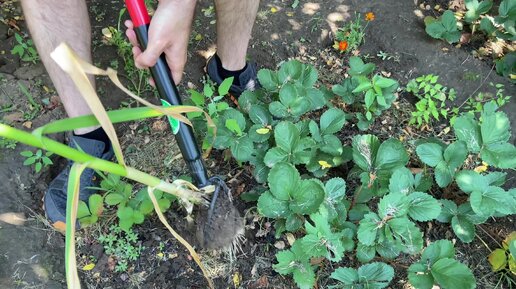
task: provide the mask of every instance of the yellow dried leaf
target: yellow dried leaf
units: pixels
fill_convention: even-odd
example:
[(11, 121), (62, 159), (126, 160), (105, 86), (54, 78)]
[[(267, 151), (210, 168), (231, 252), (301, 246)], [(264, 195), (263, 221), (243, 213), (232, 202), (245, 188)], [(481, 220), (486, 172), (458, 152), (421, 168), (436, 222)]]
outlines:
[(93, 263), (88, 263), (90, 264), (85, 264), (87, 265), (83, 266), (82, 270), (87, 271), (88, 271), (92, 270), (95, 266), (95, 264)]
[(331, 165), (327, 162), (323, 160), (322, 160), (318, 161), (318, 162), (322, 169), (330, 168), (333, 166)]
[(488, 164), (484, 162), (482, 162), (482, 165), (478, 166), (474, 169), (475, 172), (480, 173), (487, 171), (488, 167)]
[(241, 274), (239, 272), (235, 272), (233, 275), (232, 279), (233, 281), (234, 287), (237, 288), (239, 287), (241, 282), (242, 278)]
[(275, 7), (271, 7), (270, 11), (273, 13), (275, 13), (279, 10)]
[(113, 37), (111, 36), (113, 36), (110, 28), (108, 27), (106, 27), (102, 29), (102, 33), (105, 37), (109, 39)]
[(198, 33), (195, 37), (195, 40), (198, 41), (202, 40), (203, 39), (203, 35)]
[(502, 245), (505, 250), (509, 250), (509, 244), (514, 240), (516, 240), (516, 231), (513, 231), (503, 240)]
[(286, 237), (288, 242), (290, 245), (291, 246), (292, 246), (296, 239), (292, 233), (286, 233)]
[(260, 128), (256, 130), (257, 133), (262, 135), (267, 134), (270, 132), (270, 129), (266, 128)]
[(491, 264), (492, 268), (493, 271), (496, 272), (505, 268), (507, 264), (507, 258), (505, 250), (501, 249), (495, 249), (488, 257), (489, 263)]
[(157, 255), (159, 258), (163, 258), (164, 256), (165, 255), (161, 252), (157, 253)]

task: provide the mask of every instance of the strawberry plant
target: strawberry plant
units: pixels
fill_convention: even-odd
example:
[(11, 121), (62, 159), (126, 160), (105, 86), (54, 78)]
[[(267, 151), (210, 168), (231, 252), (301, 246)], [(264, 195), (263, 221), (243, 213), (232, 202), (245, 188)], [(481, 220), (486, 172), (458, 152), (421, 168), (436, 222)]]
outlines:
[(422, 254), (420, 261), (411, 265), (408, 270), (408, 275), (409, 281), (414, 288), (419, 289), (431, 289), (435, 284), (444, 289), (472, 289), (476, 287), (476, 281), (470, 269), (465, 265), (454, 259), (455, 253), (455, 249), (452, 242), (445, 240), (440, 240), (434, 242), (427, 247)]
[(396, 168), (405, 166), (408, 163), (409, 157), (405, 149), (400, 141), (395, 139), (389, 139), (381, 144), (377, 137), (372, 135), (361, 135), (353, 137), (352, 148), (352, 155), (355, 166), (353, 170), (353, 175), (358, 175), (362, 184), (358, 189), (355, 197), (357, 201), (362, 203), (367, 201), (374, 196), (380, 196), (385, 194), (388, 190), (388, 183), (392, 173)]
[(325, 196), (325, 190), (321, 182), (315, 179), (305, 179), (301, 180), (301, 176), (295, 167), (288, 163), (282, 162), (277, 164), (269, 171), (268, 180), (269, 190), (263, 193), (258, 200), (258, 209), (261, 214), (267, 217), (277, 219), (275, 226), (279, 235), (283, 230), (292, 231), (297, 231), (303, 224), (305, 215), (311, 214), (316, 212), (323, 201)]
[(425, 30), (430, 36), (437, 39), (441, 39), (446, 40), (449, 44), (454, 43), (459, 41), (461, 35), (457, 27), (457, 21), (452, 11), (448, 10), (443, 13), (443, 15), (437, 19), (433, 18), (425, 18), (426, 29)]
[(511, 284), (514, 285), (515, 283), (514, 279), (510, 277), (516, 276), (516, 231), (513, 231), (503, 240), (501, 248), (498, 248), (492, 251), (488, 258), (490, 264), (493, 272), (498, 272), (501, 276), (500, 280), (505, 277), (510, 289)]
[(516, 147), (512, 144), (508, 142), (510, 137), (510, 124), (507, 115), (503, 112), (497, 111), (498, 105), (493, 101), (485, 104), (478, 120), (473, 114), (467, 114), (457, 118), (453, 126), (456, 135), (458, 139), (466, 143), (468, 151), (476, 154), (480, 153), (482, 160), (489, 164), (498, 168), (507, 169), (512, 169), (516, 168)]
[(417, 154), (421, 161), (427, 165), (434, 168), (435, 179), (440, 188), (448, 186), (452, 181), (455, 175), (457, 169), (461, 167), (468, 155), (466, 143), (462, 141), (458, 141), (446, 146), (441, 143), (434, 142), (421, 144), (416, 149)]

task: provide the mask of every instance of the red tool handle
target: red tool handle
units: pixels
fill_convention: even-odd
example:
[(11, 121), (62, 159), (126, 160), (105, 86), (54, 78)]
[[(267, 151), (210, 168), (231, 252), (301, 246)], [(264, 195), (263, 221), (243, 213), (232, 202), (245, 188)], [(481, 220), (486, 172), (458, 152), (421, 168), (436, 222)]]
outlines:
[(138, 27), (142, 25), (146, 25), (150, 23), (150, 17), (146, 8), (144, 1), (140, 0), (125, 0), (126, 5), (131, 19), (135, 27)]

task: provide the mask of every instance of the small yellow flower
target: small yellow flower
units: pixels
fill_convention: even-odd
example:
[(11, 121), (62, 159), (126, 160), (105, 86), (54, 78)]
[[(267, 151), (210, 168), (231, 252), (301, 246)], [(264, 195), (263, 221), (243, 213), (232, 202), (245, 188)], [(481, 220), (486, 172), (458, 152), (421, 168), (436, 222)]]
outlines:
[(321, 167), (321, 169), (331, 168), (332, 166), (327, 162), (323, 160), (322, 160), (318, 161), (318, 162)]
[(373, 12), (369, 12), (365, 14), (365, 20), (367, 21), (371, 21), (375, 20), (375, 14)]

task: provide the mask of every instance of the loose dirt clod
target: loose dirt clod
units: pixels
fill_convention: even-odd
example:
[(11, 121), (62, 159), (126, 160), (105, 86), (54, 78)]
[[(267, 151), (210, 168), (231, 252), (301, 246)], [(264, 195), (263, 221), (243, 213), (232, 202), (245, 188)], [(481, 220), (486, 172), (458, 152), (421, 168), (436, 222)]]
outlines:
[(213, 194), (211, 202), (209, 207), (200, 211), (197, 218), (197, 238), (202, 247), (208, 249), (229, 249), (233, 251), (239, 248), (242, 237), (244, 233), (244, 221), (239, 212), (233, 204), (230, 190), (225, 184), (223, 180), (217, 177), (213, 177), (212, 182), (217, 188)]

